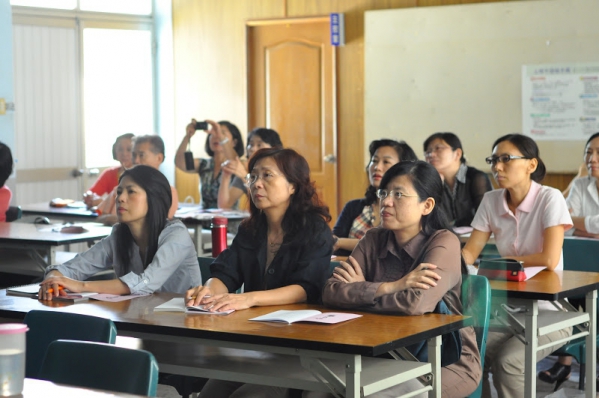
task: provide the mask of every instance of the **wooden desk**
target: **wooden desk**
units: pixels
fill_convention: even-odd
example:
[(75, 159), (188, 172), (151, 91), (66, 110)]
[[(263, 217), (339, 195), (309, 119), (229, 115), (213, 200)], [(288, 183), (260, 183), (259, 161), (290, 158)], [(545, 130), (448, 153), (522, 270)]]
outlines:
[(124, 398), (140, 398), (142, 396), (125, 393), (99, 390), (53, 383), (49, 381), (26, 378), (24, 384), (24, 389), (21, 395), (16, 396), (22, 398), (56, 397), (67, 398)]
[(98, 214), (87, 209), (83, 202), (75, 202), (73, 205), (65, 207), (51, 207), (48, 202), (43, 202), (33, 204), (21, 205), (22, 211), (24, 216), (44, 216), (50, 218), (74, 222), (80, 221), (85, 222), (94, 221), (98, 216)]
[[(78, 224), (86, 229), (88, 232), (78, 234), (57, 232), (64, 226), (62, 224), (54, 225), (21, 223), (17, 222), (0, 223), (0, 248), (4, 248), (19, 249), (25, 251), (36, 263), (44, 271), (46, 266), (56, 263), (56, 249), (58, 246), (67, 245), (75, 243), (86, 243), (90, 244), (107, 236), (111, 233), (112, 227), (108, 227), (97, 223), (86, 223)], [(47, 262), (38, 252), (39, 249), (47, 254)]]
[[(578, 336), (565, 338), (562, 342), (566, 342), (575, 338), (586, 336), (586, 349), (587, 361), (585, 374), (587, 382), (585, 394), (587, 398), (596, 398), (596, 386), (594, 382), (596, 375), (596, 363), (595, 359), (597, 333), (596, 326), (597, 292), (599, 285), (599, 273), (591, 272), (565, 271), (544, 271), (525, 282), (514, 282), (490, 281), (495, 309), (503, 302), (507, 301), (512, 304), (526, 308), (526, 312), (516, 314), (515, 318), (501, 317), (505, 322), (509, 322), (514, 333), (520, 336), (524, 333), (525, 349), (525, 389), (527, 397), (536, 397), (536, 352), (543, 347), (538, 347), (538, 336), (570, 326), (583, 324), (581, 331)], [(556, 301), (577, 295), (586, 295), (586, 313), (574, 312), (549, 311), (543, 312), (539, 317), (538, 306), (538, 300)], [(560, 342), (551, 342), (550, 346)]]
[[(347, 397), (359, 397), (361, 392), (369, 394), (419, 376), (440, 375), (440, 335), (470, 325), (470, 317), (434, 314), (411, 317), (389, 316), (363, 313), (363, 317), (335, 325), (322, 325), (305, 323), (287, 324), (253, 322), (248, 319), (280, 309), (297, 309), (316, 308), (329, 311), (319, 306), (297, 305), (252, 308), (225, 316), (152, 311), (154, 307), (170, 299), (175, 295), (162, 293), (117, 303), (98, 302), (91, 300), (85, 303), (43, 302), (23, 297), (7, 296), (5, 290), (0, 290), (0, 317), (11, 321), (22, 320), (27, 312), (34, 309), (53, 310), (99, 316), (112, 319), (121, 335), (174, 344), (192, 344), (219, 350), (233, 349), (244, 350), (252, 360), (246, 362), (231, 359), (240, 356), (233, 353), (227, 357), (212, 356), (220, 361), (206, 361), (206, 357), (190, 355), (175, 355), (171, 352), (154, 351), (162, 371), (174, 373), (321, 391), (328, 391), (329, 386), (345, 393)], [(428, 338), (430, 363), (424, 363), (375, 358), (370, 358), (397, 348), (418, 342)], [(441, 397), (440, 382), (422, 388), (432, 396)], [(295, 365), (292, 372), (285, 366), (293, 361)], [(258, 361), (252, 351), (260, 353)], [(274, 360), (269, 360), (269, 355), (275, 355)]]

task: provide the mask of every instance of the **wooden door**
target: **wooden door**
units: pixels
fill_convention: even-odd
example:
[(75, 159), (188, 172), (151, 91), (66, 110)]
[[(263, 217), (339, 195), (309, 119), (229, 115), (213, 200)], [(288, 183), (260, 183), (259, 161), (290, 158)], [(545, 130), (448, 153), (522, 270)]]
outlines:
[(335, 48), (330, 44), (329, 21), (328, 17), (258, 21), (247, 22), (248, 51), (248, 133), (252, 128), (264, 126), (275, 129), (280, 135), (285, 147), (293, 148), (306, 158), (321, 199), (327, 204), (334, 221), (337, 214), (337, 172), (336, 163)]

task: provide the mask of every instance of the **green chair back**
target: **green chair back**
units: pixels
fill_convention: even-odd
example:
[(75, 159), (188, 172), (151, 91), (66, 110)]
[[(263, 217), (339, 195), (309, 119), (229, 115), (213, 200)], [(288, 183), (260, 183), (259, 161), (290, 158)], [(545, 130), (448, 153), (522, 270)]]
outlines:
[[(487, 278), (483, 276), (473, 275), (465, 275), (462, 285), (462, 302), (464, 314), (473, 317), (473, 325), (476, 335), (477, 343), (481, 358), (481, 366), (484, 366), (484, 359), (489, 325), (490, 321), (491, 303), (491, 289)], [(468, 398), (480, 398), (482, 395), (482, 379), (477, 389)]]
[(60, 339), (91, 341), (114, 344), (117, 333), (116, 327), (110, 319), (84, 315), (60, 312), (32, 310), (26, 314), (24, 322), (29, 328), (26, 339), (26, 378), (38, 378), (40, 369), (48, 346), (54, 341)]
[(62, 384), (154, 397), (156, 394), (158, 378), (158, 364), (153, 355), (147, 351), (120, 347), (110, 344), (69, 340), (58, 340), (50, 343), (40, 371), (40, 378)]
[(331, 277), (335, 268), (340, 265), (340, 262), (338, 261), (332, 261), (330, 262), (329, 271), (327, 277), (327, 279)]
[(198, 257), (198, 261), (202, 278), (202, 283), (205, 283), (211, 276), (210, 266), (215, 259), (212, 257)]

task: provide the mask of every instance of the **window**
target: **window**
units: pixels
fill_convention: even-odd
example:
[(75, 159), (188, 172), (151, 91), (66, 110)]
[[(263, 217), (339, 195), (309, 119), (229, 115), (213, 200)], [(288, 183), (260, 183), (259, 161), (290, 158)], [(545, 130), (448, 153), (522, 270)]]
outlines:
[(152, 39), (150, 30), (133, 30), (85, 28), (83, 32), (83, 74), (85, 150), (86, 167), (103, 167), (111, 157), (111, 148), (115, 138), (123, 133), (132, 133), (136, 135), (154, 133), (154, 127), (152, 71)]
[(10, 0), (10, 4), (14, 6), (21, 6), (70, 10), (78, 9), (84, 11), (138, 15), (152, 15), (152, 0)]

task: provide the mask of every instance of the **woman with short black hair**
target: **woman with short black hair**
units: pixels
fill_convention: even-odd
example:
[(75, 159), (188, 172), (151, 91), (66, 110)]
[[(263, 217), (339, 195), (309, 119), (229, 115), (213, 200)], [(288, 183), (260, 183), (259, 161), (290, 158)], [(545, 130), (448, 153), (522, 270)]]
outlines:
[(457, 136), (450, 132), (441, 132), (430, 135), (424, 142), (425, 160), (436, 168), (444, 180), (443, 200), (441, 205), (445, 211), (451, 224), (457, 227), (470, 225), (485, 193), (492, 189), (492, 185), (486, 173), (467, 165), (461, 142)]
[(376, 197), (376, 191), (379, 187), (380, 182), (387, 170), (400, 161), (413, 161), (417, 160), (415, 153), (407, 143), (390, 139), (379, 139), (371, 142), (369, 146), (370, 161), (366, 168), (369, 182), (364, 198), (349, 201), (342, 210), (333, 229), (335, 239), (334, 254), (345, 256), (350, 254), (364, 234), (370, 229), (380, 224), (380, 214), (379, 204)]

